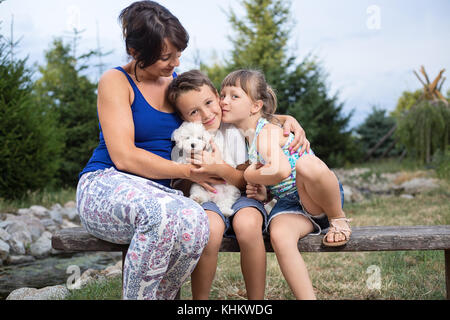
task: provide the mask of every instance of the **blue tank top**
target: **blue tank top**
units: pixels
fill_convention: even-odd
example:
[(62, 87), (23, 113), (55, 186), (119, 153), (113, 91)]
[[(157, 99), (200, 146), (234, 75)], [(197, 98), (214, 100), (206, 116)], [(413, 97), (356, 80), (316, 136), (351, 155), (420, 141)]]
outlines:
[[(134, 82), (122, 67), (117, 67), (116, 69), (124, 73), (133, 89), (134, 93), (134, 100), (131, 106), (133, 119), (135, 130), (135, 146), (157, 155), (167, 160), (171, 160), (171, 151), (174, 145), (171, 139), (172, 133), (181, 125), (182, 121), (180, 117), (175, 113), (168, 113), (162, 112), (154, 108), (147, 102)], [(99, 122), (100, 134), (99, 139), (100, 141), (98, 146), (94, 151), (92, 156), (84, 169), (79, 175), (79, 178), (85, 173), (113, 167), (117, 169), (111, 159), (108, 152), (100, 124)], [(159, 180), (155, 179), (154, 181), (170, 188), (170, 179)], [(174, 71), (173, 77), (177, 76)]]

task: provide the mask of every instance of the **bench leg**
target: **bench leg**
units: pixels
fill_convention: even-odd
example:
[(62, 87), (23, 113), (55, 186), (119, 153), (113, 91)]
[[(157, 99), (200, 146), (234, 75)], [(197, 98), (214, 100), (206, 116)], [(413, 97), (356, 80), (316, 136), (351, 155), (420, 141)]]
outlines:
[(447, 300), (450, 300), (450, 249), (448, 250), (444, 250), (445, 258), (445, 269), (446, 287), (446, 296)]

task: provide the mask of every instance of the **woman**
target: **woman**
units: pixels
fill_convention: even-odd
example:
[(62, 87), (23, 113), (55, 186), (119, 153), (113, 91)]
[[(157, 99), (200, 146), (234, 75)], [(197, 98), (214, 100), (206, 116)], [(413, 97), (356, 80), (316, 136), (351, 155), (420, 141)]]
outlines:
[[(178, 66), (181, 52), (187, 47), (189, 36), (177, 18), (164, 7), (153, 1), (140, 1), (132, 4), (123, 10), (120, 15), (127, 52), (132, 59), (127, 65), (107, 71), (101, 78), (98, 87), (98, 113), (100, 125), (100, 142), (89, 162), (81, 173), (77, 191), (77, 206), (82, 223), (88, 232), (97, 237), (113, 243), (130, 243), (124, 266), (123, 299), (173, 299), (183, 283), (193, 270), (209, 238), (208, 217), (200, 206), (177, 191), (170, 188), (171, 179), (188, 179), (198, 183), (211, 190), (211, 185), (221, 181), (218, 177), (193, 172), (191, 164), (178, 164), (170, 160), (172, 145), (171, 134), (182, 122), (166, 99), (166, 89), (175, 76), (174, 68)], [(298, 145), (305, 141), (303, 130), (291, 120), (286, 122), (286, 128), (294, 127)]]

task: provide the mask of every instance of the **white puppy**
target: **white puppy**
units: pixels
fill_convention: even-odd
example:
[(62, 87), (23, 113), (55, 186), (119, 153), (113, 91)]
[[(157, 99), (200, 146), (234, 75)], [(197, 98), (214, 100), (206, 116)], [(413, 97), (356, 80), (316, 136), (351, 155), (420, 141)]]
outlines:
[[(210, 141), (214, 138), (204, 127), (201, 123), (185, 122), (174, 132), (172, 138), (176, 142), (176, 146), (172, 149), (172, 160), (181, 163), (186, 163), (186, 158), (190, 157), (191, 153), (200, 153), (203, 151), (212, 151)], [(207, 191), (201, 186), (194, 183), (190, 190), (190, 198), (199, 203), (200, 204), (210, 201), (215, 202), (222, 212), (224, 216), (230, 216), (233, 214), (232, 205), (239, 199), (241, 194), (238, 188), (229, 184), (225, 184), (213, 185), (217, 192), (217, 194)], [(224, 148), (222, 143), (218, 141), (214, 141), (219, 151), (224, 159), (228, 158), (223, 154)]]

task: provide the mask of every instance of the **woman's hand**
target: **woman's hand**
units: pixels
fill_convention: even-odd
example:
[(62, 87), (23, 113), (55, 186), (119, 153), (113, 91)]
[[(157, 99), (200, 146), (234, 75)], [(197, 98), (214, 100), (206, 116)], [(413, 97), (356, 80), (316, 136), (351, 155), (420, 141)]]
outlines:
[(300, 125), (296, 119), (291, 116), (286, 116), (285, 115), (286, 119), (283, 126), (284, 136), (288, 136), (290, 132), (293, 132), (295, 137), (291, 144), (290, 143), (289, 150), (293, 153), (301, 147), (300, 154), (304, 153), (305, 151), (310, 152), (310, 142), (306, 138), (306, 134), (304, 130)]
[(262, 202), (266, 200), (267, 198), (267, 190), (265, 186), (257, 184), (252, 184), (248, 183), (246, 189), (246, 193), (248, 198), (251, 198)]
[(211, 186), (217, 184), (222, 184), (226, 183), (226, 181), (220, 177), (215, 174), (214, 174), (207, 172), (202, 172), (200, 171), (201, 167), (197, 165), (191, 165), (190, 171), (190, 175), (189, 180), (190, 180), (200, 185), (208, 191), (215, 193), (217, 191)]

